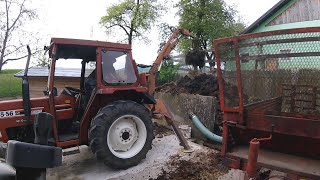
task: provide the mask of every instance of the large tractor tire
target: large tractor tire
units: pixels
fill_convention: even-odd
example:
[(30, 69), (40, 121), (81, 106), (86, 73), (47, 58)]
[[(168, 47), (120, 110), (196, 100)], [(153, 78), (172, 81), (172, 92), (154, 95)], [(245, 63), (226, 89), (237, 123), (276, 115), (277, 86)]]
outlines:
[(117, 169), (124, 169), (138, 164), (141, 160), (146, 158), (147, 152), (151, 149), (152, 141), (155, 138), (153, 133), (154, 127), (151, 118), (151, 114), (147, 108), (142, 105), (132, 101), (117, 101), (112, 104), (108, 105), (101, 109), (91, 123), (89, 134), (89, 140), (91, 149), (97, 159), (102, 161), (109, 167)]

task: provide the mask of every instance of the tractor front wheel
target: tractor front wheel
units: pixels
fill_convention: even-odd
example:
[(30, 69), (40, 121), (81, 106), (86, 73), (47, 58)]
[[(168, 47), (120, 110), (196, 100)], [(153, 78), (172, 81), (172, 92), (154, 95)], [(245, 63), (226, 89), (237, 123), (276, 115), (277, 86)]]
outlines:
[(151, 119), (151, 115), (147, 108), (142, 105), (132, 101), (117, 101), (101, 109), (93, 120), (90, 127), (89, 136), (90, 146), (92, 151), (98, 160), (102, 160), (105, 164), (113, 168), (122, 169), (137, 165), (140, 161), (146, 157), (147, 152), (151, 149), (152, 141), (154, 139), (153, 130), (154, 128)]

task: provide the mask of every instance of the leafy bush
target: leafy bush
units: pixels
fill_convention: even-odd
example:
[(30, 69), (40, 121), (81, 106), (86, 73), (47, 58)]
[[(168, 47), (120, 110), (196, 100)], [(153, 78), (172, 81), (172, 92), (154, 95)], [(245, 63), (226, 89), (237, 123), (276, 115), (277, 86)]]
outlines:
[(161, 85), (175, 80), (177, 73), (178, 70), (180, 66), (179, 64), (175, 65), (172, 63), (164, 62), (162, 66), (161, 67), (159, 78), (158, 77), (157, 84), (160, 85)]

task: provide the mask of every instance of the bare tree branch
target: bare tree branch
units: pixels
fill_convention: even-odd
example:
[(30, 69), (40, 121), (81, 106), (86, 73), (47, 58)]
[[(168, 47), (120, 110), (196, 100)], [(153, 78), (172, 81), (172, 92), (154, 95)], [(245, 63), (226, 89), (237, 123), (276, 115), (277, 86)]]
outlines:
[(120, 24), (115, 24), (124, 30), (127, 35), (129, 35), (130, 34), (124, 26)]
[[(7, 59), (3, 61), (3, 64), (5, 64), (9, 61), (14, 61), (22, 59), (28, 57), (28, 55), (25, 55), (17, 58), (13, 58)], [(37, 50), (32, 53), (30, 54), (33, 55), (41, 51), (42, 50)]]
[[(27, 0), (14, 0), (16, 1), (8, 0), (0, 0), (5, 8), (0, 9), (0, 13), (3, 18), (0, 18), (0, 72), (2, 69), (3, 65), (10, 61), (14, 61), (19, 60), (27, 56), (23, 56), (15, 58), (14, 59), (13, 54), (20, 54), (25, 44), (31, 44), (36, 43), (37, 39), (32, 37), (31, 33), (25, 33), (28, 31), (24, 31), (23, 28), (27, 20), (33, 20), (36, 16), (35, 11), (31, 9), (26, 8)], [(17, 13), (11, 13), (15, 11)], [(36, 54), (39, 51), (35, 51)], [(27, 38), (24, 36), (28, 36)]]
[[(24, 11), (23, 11), (25, 0), (24, 0), (20, 6), (20, 8), (19, 13), (10, 27), (11, 28), (8, 28), (9, 31), (15, 26), (17, 22), (20, 18)], [(8, 15), (7, 17), (9, 17)]]

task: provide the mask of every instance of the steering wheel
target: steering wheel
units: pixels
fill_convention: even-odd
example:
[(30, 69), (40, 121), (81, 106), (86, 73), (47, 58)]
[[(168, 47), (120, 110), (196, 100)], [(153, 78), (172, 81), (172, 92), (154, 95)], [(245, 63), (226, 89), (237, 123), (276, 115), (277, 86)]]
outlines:
[(70, 94), (74, 96), (75, 95), (84, 92), (81, 90), (76, 88), (70, 87), (65, 87), (65, 88), (69, 93), (70, 91)]

